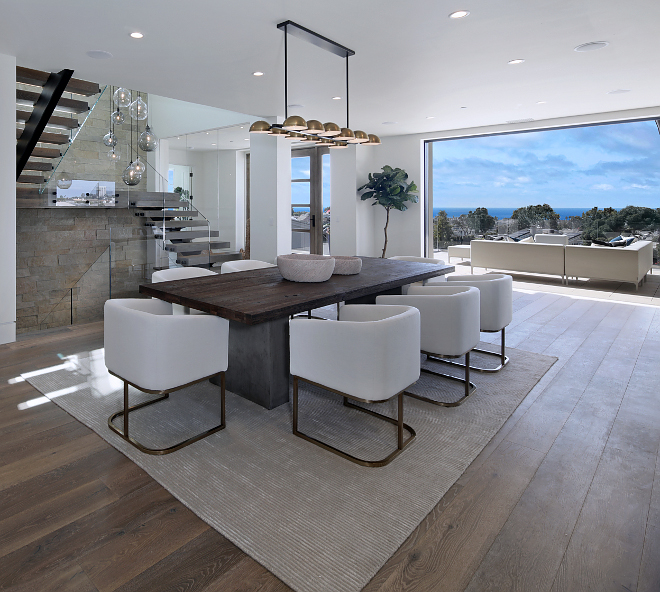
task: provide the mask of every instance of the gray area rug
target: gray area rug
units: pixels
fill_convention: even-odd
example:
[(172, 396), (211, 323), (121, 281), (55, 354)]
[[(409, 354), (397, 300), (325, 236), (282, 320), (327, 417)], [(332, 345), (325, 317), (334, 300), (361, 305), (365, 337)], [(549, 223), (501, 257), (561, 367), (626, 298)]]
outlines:
[[(122, 406), (122, 383), (106, 372), (102, 349), (68, 357), (60, 367), (40, 374), (24, 375), (28, 382), (139, 465), (196, 514), (298, 592), (356, 592), (362, 589), (451, 487), (557, 358), (510, 349), (511, 363), (498, 374), (471, 374), (479, 389), (459, 408), (443, 408), (405, 397), (405, 421), (417, 431), (417, 440), (387, 467), (364, 469), (298, 438), (291, 434), (291, 405), (269, 411), (227, 392), (227, 428), (178, 452), (162, 457), (143, 455), (107, 428), (107, 418)], [(395, 427), (342, 406), (340, 398), (304, 384), (300, 401), (300, 429), (365, 458), (382, 458), (396, 445)], [(167, 446), (219, 422), (219, 387), (203, 382), (171, 395), (165, 402), (131, 413), (131, 433), (150, 446)], [(462, 385), (423, 374), (413, 390), (448, 402), (458, 397)], [(394, 416), (394, 402), (371, 407)], [(131, 389), (131, 404), (148, 397)], [(424, 361), (425, 365), (446, 372), (447, 365)]]

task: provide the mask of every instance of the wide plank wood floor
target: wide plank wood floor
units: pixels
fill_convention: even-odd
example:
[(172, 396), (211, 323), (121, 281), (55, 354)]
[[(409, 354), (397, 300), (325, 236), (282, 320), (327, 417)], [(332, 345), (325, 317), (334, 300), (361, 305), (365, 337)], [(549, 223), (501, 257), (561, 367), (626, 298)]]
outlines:
[[(560, 358), (441, 501), (372, 580), (363, 592), (434, 591), (504, 592), (660, 591), (660, 402), (658, 373), (660, 354), (660, 308), (605, 299), (590, 300), (528, 289), (514, 293), (514, 319), (507, 331), (507, 345)], [(53, 331), (0, 347), (0, 589), (33, 591), (241, 591), (280, 592), (290, 588), (204, 523), (130, 461), (51, 402), (26, 407), (20, 404), (41, 397), (27, 382), (8, 383), (21, 373), (58, 364), (57, 354), (67, 355), (102, 347), (102, 323)]]

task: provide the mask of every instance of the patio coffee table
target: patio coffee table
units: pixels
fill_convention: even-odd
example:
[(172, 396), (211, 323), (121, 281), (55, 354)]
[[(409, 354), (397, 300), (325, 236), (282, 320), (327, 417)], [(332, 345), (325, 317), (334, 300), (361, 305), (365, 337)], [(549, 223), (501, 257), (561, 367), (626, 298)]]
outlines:
[(344, 301), (348, 303), (374, 303), (378, 294), (401, 294), (401, 286), (455, 271), (452, 266), (363, 257), (363, 266), (360, 274), (348, 276), (333, 275), (329, 281), (318, 283), (298, 283), (284, 280), (276, 267), (221, 275), (207, 276), (140, 286), (139, 293), (226, 318), (230, 321), (228, 369), (226, 373), (226, 385), (229, 390), (269, 409), (289, 402), (289, 319), (291, 315)]
[(470, 258), (470, 245), (449, 245), (447, 249), (448, 257), (448, 262), (450, 262), (452, 256), (453, 257), (464, 259)]

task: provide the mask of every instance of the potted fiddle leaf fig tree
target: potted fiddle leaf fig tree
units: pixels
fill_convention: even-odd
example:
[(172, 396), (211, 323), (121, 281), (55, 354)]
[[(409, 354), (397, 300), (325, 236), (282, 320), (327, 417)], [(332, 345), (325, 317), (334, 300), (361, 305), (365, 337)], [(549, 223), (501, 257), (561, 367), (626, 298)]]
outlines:
[(386, 209), (386, 223), (384, 229), (384, 244), (381, 257), (385, 258), (388, 241), (388, 228), (390, 217), (390, 210), (395, 209), (403, 212), (408, 209), (406, 202), (418, 203), (417, 195), (418, 189), (414, 182), (407, 183), (408, 175), (403, 169), (387, 166), (382, 167), (382, 172), (368, 174), (369, 181), (358, 189), (358, 191), (367, 190), (360, 196), (363, 201), (371, 198), (375, 201), (371, 205), (380, 205)]

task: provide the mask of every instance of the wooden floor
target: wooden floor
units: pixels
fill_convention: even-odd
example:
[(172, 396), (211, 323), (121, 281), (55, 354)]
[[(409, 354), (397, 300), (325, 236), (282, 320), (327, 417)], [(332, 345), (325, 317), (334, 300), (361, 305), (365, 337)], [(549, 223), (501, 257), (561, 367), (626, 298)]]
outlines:
[[(528, 289), (514, 293), (514, 320), (507, 333), (508, 345), (560, 358), (443, 499), (367, 586), (365, 592), (424, 591), (599, 591), (660, 591), (660, 378), (660, 307), (601, 299), (591, 300)], [(18, 405), (41, 396), (25, 382), (7, 383), (22, 372), (59, 364), (56, 354), (68, 355), (102, 347), (101, 323), (52, 332), (0, 348), (0, 590), (64, 591), (283, 591), (289, 588), (191, 513), (134, 464), (50, 402), (19, 410)]]

